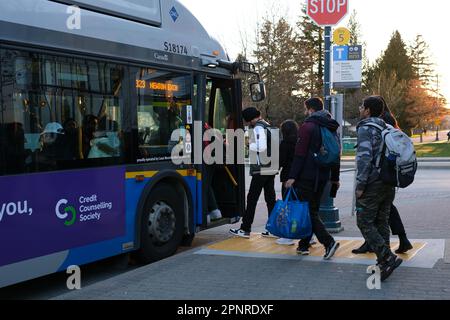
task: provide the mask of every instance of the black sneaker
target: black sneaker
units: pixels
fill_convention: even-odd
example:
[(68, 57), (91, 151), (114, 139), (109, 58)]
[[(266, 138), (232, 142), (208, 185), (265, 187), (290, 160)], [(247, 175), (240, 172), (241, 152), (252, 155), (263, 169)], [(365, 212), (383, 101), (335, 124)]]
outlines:
[(414, 248), (410, 242), (408, 241), (410, 240), (406, 240), (406, 242), (400, 241), (400, 243), (399, 248), (394, 252), (397, 254), (405, 254), (409, 251), (413, 249), (415, 249)]
[(310, 255), (310, 249), (309, 251), (310, 246), (309, 243), (305, 243), (305, 240), (300, 240), (298, 244), (298, 247), (296, 251), (298, 255), (306, 256)]
[(302, 247), (298, 247), (296, 251), (297, 253), (298, 254), (303, 256), (307, 256), (310, 255), (310, 252), (308, 248)]
[(229, 233), (235, 236), (247, 239), (250, 239), (250, 232), (243, 231), (242, 229), (230, 229)]
[(395, 269), (396, 269), (402, 264), (403, 260), (399, 258), (395, 255), (391, 253), (388, 258), (383, 261), (385, 262), (380, 263), (379, 266), (381, 273), (381, 280), (382, 282), (388, 279), (391, 275)]
[(265, 230), (265, 231), (261, 233), (261, 236), (265, 238), (279, 239), (278, 238), (278, 237), (270, 233), (269, 231)]
[(325, 256), (324, 254), (324, 260), (329, 260), (333, 257), (340, 245), (338, 242), (334, 241), (326, 248)]
[(371, 249), (367, 242), (364, 242), (364, 243), (360, 248), (352, 250), (352, 253), (356, 255), (370, 253), (375, 253)]

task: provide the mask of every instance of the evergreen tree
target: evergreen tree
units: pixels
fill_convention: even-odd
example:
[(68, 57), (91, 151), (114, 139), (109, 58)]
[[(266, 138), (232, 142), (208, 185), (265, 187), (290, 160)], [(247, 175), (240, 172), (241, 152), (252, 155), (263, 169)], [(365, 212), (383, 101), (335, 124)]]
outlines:
[(279, 124), (284, 120), (293, 116), (298, 110), (298, 100), (292, 93), (299, 83), (299, 75), (296, 64), (297, 50), (297, 36), (292, 28), (284, 18), (280, 18), (279, 20), (274, 22), (266, 19), (262, 25), (256, 50), (254, 54), (257, 59), (258, 68), (262, 78), (265, 81), (267, 90), (267, 97), (261, 105), (264, 116), (275, 124)]
[(299, 39), (298, 46), (301, 46), (302, 55), (297, 58), (302, 60), (297, 62), (304, 67), (304, 70), (299, 70), (302, 74), (301, 81), (299, 84), (300, 91), (304, 92), (305, 97), (318, 96), (323, 96), (324, 57), (324, 30), (313, 22), (306, 14), (306, 4), (302, 7), (302, 12), (300, 19), (297, 23), (297, 27), (299, 31)]
[(417, 79), (421, 81), (422, 85), (426, 87), (430, 87), (435, 78), (434, 65), (431, 61), (428, 44), (425, 41), (422, 35), (417, 35), (413, 44), (410, 48), (410, 52), (412, 60), (412, 64), (413, 70)]
[(376, 61), (375, 65), (370, 68), (367, 75), (366, 89), (369, 94), (377, 94), (383, 96), (389, 104), (392, 111), (397, 118), (400, 126), (408, 135), (414, 127), (410, 122), (412, 100), (407, 99), (410, 82), (417, 79), (416, 78), (412, 63), (412, 60), (408, 54), (405, 44), (399, 32), (395, 31), (392, 36), (388, 46), (381, 57)]
[(363, 43), (360, 43), (362, 37), (361, 30), (361, 26), (357, 18), (357, 13), (355, 9), (351, 14), (347, 27), (350, 32), (350, 40), (349, 45), (359, 45)]
[(416, 78), (413, 66), (413, 62), (408, 54), (406, 46), (399, 32), (395, 31), (393, 34), (388, 46), (386, 50), (381, 58), (379, 62), (378, 68), (379, 70), (396, 72), (397, 79), (402, 80), (408, 81), (412, 80)]

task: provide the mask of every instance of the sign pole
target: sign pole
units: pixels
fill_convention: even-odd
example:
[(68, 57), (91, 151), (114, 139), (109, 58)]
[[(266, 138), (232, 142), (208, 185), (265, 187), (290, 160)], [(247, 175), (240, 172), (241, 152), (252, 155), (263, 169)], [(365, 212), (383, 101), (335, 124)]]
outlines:
[[(348, 12), (349, 0), (307, 0), (307, 15), (319, 26), (325, 26), (325, 50), (324, 73), (324, 106), (326, 110), (331, 111), (332, 107), (331, 86), (331, 26), (336, 25), (341, 21)], [(334, 207), (333, 199), (330, 196), (331, 185), (329, 182), (324, 191), (321, 208), (320, 209), (320, 215), (327, 229), (331, 232), (341, 232), (343, 229), (339, 220), (339, 210)], [(344, 32), (342, 41), (346, 41), (345, 32)]]
[[(334, 200), (330, 197), (331, 187), (330, 181), (325, 188), (321, 203), (319, 214), (327, 230), (332, 233), (338, 233), (344, 230), (340, 221), (339, 209), (334, 206)], [(324, 87), (325, 109), (330, 112), (332, 111), (331, 82), (331, 26), (325, 26), (325, 50), (324, 83)], [(337, 110), (337, 106), (335, 105), (335, 110)]]
[(326, 26), (325, 29), (325, 59), (324, 64), (325, 62), (324, 71), (324, 92), (325, 104), (325, 108), (327, 111), (331, 111), (331, 55), (331, 26)]

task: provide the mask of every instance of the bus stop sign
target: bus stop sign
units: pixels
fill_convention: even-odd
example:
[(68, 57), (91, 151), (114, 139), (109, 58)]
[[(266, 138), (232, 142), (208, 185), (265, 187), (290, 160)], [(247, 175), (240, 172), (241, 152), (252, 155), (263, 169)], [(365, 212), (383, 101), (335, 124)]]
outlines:
[(345, 17), (348, 12), (348, 4), (349, 0), (308, 0), (307, 7), (307, 15), (319, 26), (333, 26), (337, 24)]

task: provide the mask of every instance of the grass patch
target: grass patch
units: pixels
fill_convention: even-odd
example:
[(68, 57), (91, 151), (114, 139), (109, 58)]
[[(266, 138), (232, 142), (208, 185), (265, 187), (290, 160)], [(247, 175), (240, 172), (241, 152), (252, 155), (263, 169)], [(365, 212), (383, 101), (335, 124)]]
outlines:
[(450, 144), (444, 141), (442, 142), (431, 143), (425, 144), (420, 144), (416, 145), (417, 156), (420, 158), (427, 157), (450, 157)]
[[(446, 157), (450, 157), (450, 144), (445, 141), (441, 141), (441, 142), (418, 144), (415, 145), (418, 158), (425, 158), (429, 157), (436, 158)], [(343, 156), (349, 157), (356, 155), (356, 151), (346, 150), (343, 152)]]

